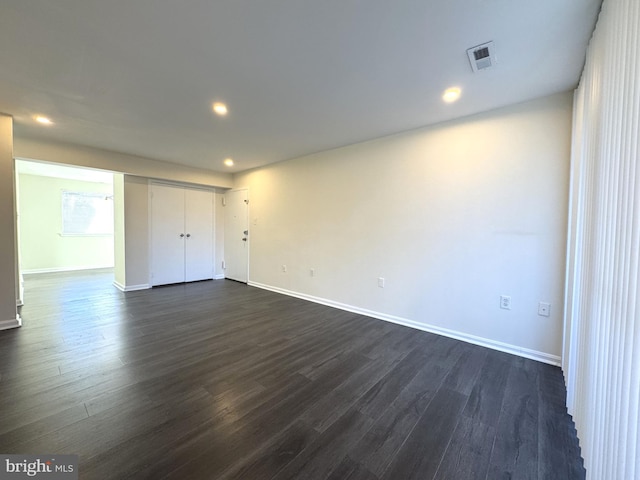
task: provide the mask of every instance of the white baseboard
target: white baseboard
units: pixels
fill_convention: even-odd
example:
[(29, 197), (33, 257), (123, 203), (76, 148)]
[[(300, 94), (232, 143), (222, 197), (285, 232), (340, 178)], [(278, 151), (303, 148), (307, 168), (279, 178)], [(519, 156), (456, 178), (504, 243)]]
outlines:
[(509, 344), (432, 325), (420, 323), (408, 319), (369, 310), (314, 296), (255, 282), (249, 282), (248, 285), (259, 288), (321, 304), (370, 317), (428, 332), (441, 335), (492, 349), (557, 366), (561, 365), (561, 358), (558, 356)]
[(215, 278), (213, 279), (218, 280), (225, 279), (225, 275), (223, 274), (219, 274), (213, 277)]
[(22, 326), (22, 320), (20, 316), (21, 315), (16, 315), (16, 317), (17, 318), (8, 320), (0, 321), (0, 330), (5, 330), (10, 329), (17, 328)]
[(149, 289), (151, 288), (149, 284), (142, 284), (125, 286), (114, 280), (113, 284), (117, 289), (123, 292), (127, 292), (143, 290)]
[(62, 272), (79, 271), (87, 270), (108, 269), (113, 268), (113, 266), (103, 265), (93, 266), (71, 267), (59, 267), (36, 269), (29, 269), (21, 270), (21, 274), (27, 274), (50, 273)]

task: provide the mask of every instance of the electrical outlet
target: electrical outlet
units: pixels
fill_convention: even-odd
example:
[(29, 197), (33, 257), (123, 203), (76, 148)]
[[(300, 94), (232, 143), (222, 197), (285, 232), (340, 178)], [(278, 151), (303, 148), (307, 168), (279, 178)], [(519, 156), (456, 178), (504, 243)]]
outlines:
[(380, 288), (384, 288), (385, 286), (385, 278), (381, 277), (379, 277), (378, 280), (378, 287)]
[(540, 302), (539, 301), (538, 308), (538, 315), (543, 316), (549, 317), (550, 315), (550, 310), (551, 306), (550, 303)]
[(502, 309), (506, 309), (510, 310), (511, 308), (511, 296), (501, 295), (500, 298), (500, 308)]
[(283, 264), (281, 268), (283, 273), (286, 273), (287, 271), (287, 266)]

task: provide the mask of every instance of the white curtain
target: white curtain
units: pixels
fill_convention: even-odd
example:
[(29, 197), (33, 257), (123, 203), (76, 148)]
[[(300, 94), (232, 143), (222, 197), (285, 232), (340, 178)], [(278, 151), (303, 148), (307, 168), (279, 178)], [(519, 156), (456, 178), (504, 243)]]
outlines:
[(640, 275), (640, 79), (640, 0), (604, 0), (601, 14), (588, 50), (585, 68), (575, 97), (573, 134), (565, 330), (563, 366), (567, 382), (568, 408), (575, 421), (589, 480), (640, 480), (639, 412), (640, 408), (640, 296), (638, 291)]

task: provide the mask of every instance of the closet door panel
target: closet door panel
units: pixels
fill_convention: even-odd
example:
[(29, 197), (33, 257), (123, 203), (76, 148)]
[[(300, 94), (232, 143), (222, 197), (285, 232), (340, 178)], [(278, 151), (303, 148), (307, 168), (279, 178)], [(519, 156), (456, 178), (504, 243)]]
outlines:
[(167, 185), (152, 184), (151, 189), (151, 275), (150, 282), (152, 286), (181, 282), (185, 282), (185, 219), (184, 215), (185, 205), (184, 189)]
[(213, 279), (213, 253), (214, 249), (213, 232), (213, 192), (204, 190), (185, 189), (185, 229), (186, 233), (185, 248), (186, 261), (185, 266), (185, 281), (191, 281)]

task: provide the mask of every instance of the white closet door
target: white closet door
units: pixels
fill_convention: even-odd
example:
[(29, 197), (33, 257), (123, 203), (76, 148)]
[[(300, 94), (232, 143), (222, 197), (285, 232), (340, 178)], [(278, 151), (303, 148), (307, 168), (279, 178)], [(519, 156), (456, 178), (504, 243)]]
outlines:
[(152, 286), (181, 282), (185, 281), (185, 233), (184, 226), (185, 196), (183, 188), (166, 185), (152, 184), (151, 189), (152, 194), (151, 203), (151, 275), (150, 282)]
[(192, 189), (185, 189), (185, 229), (186, 237), (185, 244), (186, 248), (185, 253), (186, 260), (185, 265), (185, 281), (192, 281), (213, 279), (213, 193), (209, 191)]

